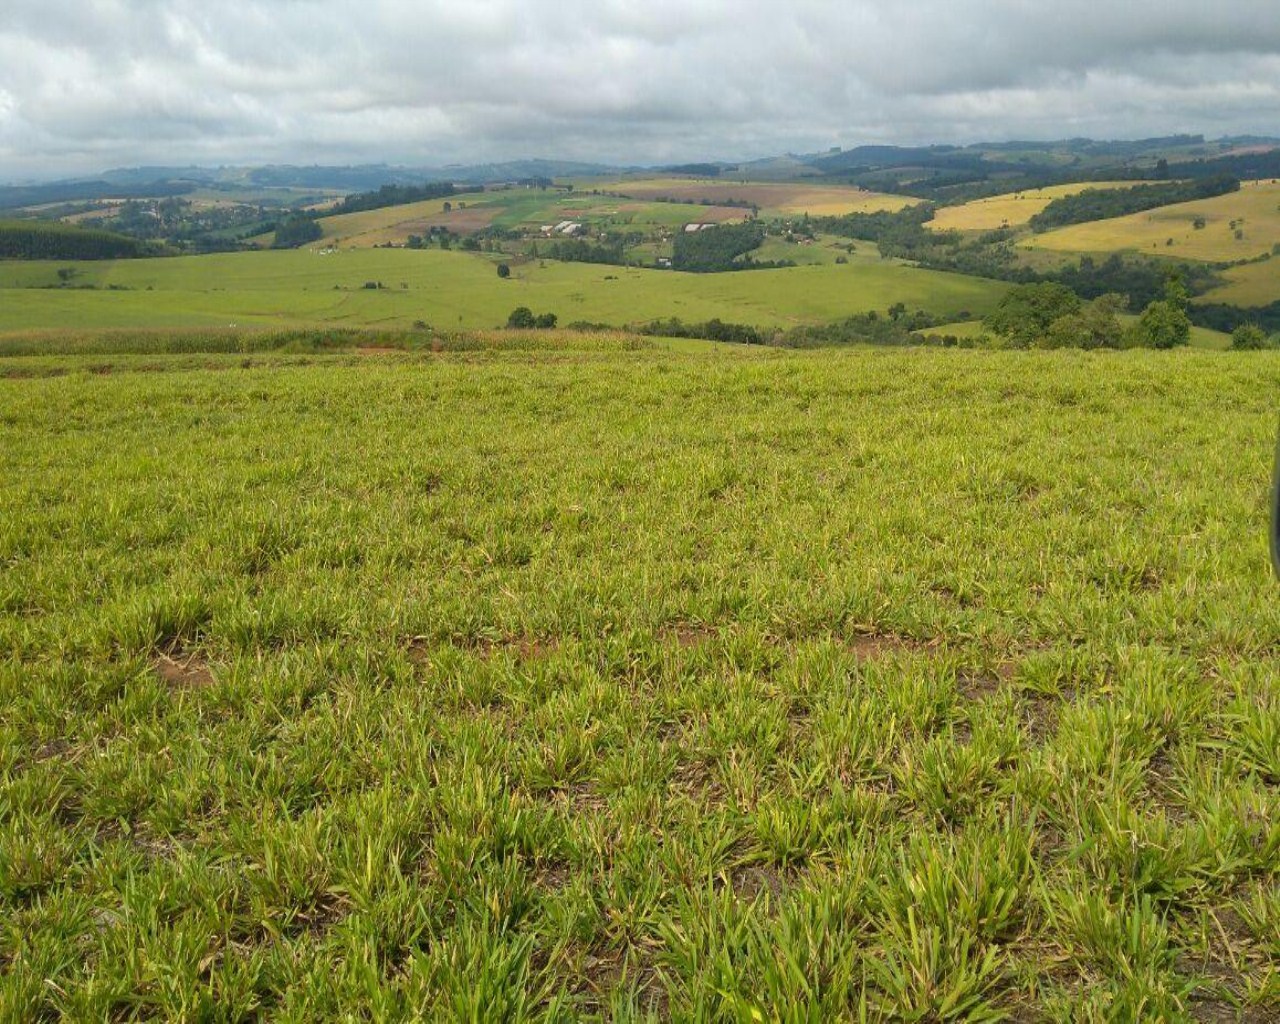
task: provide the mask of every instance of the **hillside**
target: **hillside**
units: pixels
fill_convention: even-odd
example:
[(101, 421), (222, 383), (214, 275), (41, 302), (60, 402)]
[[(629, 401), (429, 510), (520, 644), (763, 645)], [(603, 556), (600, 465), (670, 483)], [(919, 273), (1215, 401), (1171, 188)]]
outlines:
[(992, 307), (1007, 286), (994, 282), (874, 261), (707, 275), (547, 261), (517, 262), (508, 281), (495, 274), (496, 257), (455, 251), (367, 249), (322, 254), (317, 251), (239, 253), (73, 266), (82, 289), (57, 289), (56, 267), (0, 262), (0, 331), (44, 327), (228, 325), (271, 324), (410, 325), (419, 320), (445, 327), (494, 327), (504, 322), (512, 309), (521, 305), (558, 314), (561, 324), (581, 320), (619, 325), (675, 316), (700, 321), (716, 318), (765, 326), (827, 321), (856, 312), (885, 309), (897, 302), (951, 319), (962, 313), (981, 315)]
[(1280, 184), (1272, 180), (1244, 182), (1240, 191), (1211, 199), (1172, 205), (1124, 217), (1071, 226), (1036, 236), (1024, 243), (1031, 247), (1062, 252), (1104, 252), (1132, 250), (1210, 262), (1232, 262), (1269, 256), (1280, 242)]

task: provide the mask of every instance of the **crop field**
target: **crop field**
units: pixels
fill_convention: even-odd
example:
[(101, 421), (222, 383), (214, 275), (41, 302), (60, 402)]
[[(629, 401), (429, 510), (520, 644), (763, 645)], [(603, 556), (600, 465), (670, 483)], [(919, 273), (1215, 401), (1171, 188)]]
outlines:
[(1265, 490), (1274, 443), (1280, 355), (1200, 352), (1096, 354), (849, 350), (799, 353), (576, 334), (456, 336), (432, 351), (260, 350), (259, 340), (117, 335), (0, 359), (0, 1019), (930, 1020), (1273, 1020), (1280, 990), (1280, 603), (1265, 551)]
[[(491, 328), (504, 323), (512, 309), (520, 305), (557, 314), (563, 325), (577, 320), (618, 325), (674, 316), (694, 322), (713, 318), (765, 326), (826, 321), (899, 302), (946, 316), (983, 315), (997, 302), (1007, 286), (974, 278), (878, 262), (701, 275), (549, 261), (513, 264), (509, 280), (497, 278), (494, 258), (459, 251), (359, 250), (326, 254), (307, 250), (222, 254), (180, 258), (71, 264), (0, 262), (0, 331), (51, 328), (261, 326), (302, 325), (407, 327), (420, 320), (444, 328)], [(72, 288), (57, 288), (59, 268), (75, 270)]]
[(1077, 194), (1091, 188), (1103, 189), (1125, 187), (1126, 182), (1087, 182), (1027, 190), (976, 200), (960, 205), (939, 208), (929, 226), (938, 230), (988, 231), (1005, 227), (1014, 228), (1025, 227), (1035, 215), (1039, 214), (1055, 199)]
[[(1243, 183), (1240, 191), (1211, 199), (1166, 206), (1134, 215), (1061, 228), (1028, 239), (1025, 244), (1057, 251), (1080, 252), (1104, 252), (1134, 250), (1151, 254), (1215, 262), (1226, 262), (1251, 259), (1272, 253), (1275, 246), (1280, 245), (1280, 183), (1269, 180)], [(1203, 227), (1195, 228), (1198, 219), (1203, 221)]]
[(590, 187), (639, 199), (654, 199), (743, 201), (757, 205), (764, 216), (813, 215), (832, 215), (883, 210), (895, 211), (918, 201), (905, 197), (870, 192), (853, 186), (822, 185), (799, 182), (778, 183), (740, 182), (724, 179), (642, 178), (599, 183), (591, 181)]

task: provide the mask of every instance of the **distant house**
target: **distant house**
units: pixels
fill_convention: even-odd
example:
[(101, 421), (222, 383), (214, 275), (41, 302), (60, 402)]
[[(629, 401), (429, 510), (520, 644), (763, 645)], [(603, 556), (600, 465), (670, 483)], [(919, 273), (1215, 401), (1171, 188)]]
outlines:
[(555, 232), (568, 236), (573, 236), (578, 234), (584, 229), (581, 223), (569, 221), (563, 221), (555, 226)]
[(715, 227), (716, 225), (712, 223), (691, 223), (684, 226), (684, 233), (695, 233), (703, 230), (707, 230)]

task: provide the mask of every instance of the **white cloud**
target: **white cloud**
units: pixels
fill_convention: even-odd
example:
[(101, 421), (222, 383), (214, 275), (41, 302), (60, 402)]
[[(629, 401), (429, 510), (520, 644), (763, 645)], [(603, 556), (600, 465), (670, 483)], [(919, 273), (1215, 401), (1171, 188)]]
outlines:
[(8, 0), (0, 31), (0, 179), (91, 170), (107, 164), (319, 160), (430, 163), (536, 155), (633, 162), (756, 155), (869, 141), (917, 142), (1077, 135), (1130, 136), (1183, 131), (1280, 133), (1280, 24), (1272, 0), (1138, 0), (1102, 5), (1093, 0), (701, 0), (218, 0)]

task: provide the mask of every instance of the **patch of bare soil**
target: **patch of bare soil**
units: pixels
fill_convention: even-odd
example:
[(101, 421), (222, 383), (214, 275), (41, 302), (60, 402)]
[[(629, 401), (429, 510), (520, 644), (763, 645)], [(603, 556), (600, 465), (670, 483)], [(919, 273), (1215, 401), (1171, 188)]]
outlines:
[(735, 897), (742, 902), (752, 902), (766, 893), (775, 904), (784, 890), (784, 877), (775, 867), (765, 864), (751, 864), (737, 868), (731, 875), (731, 887)]
[(660, 638), (667, 642), (673, 641), (680, 647), (685, 649), (700, 646), (714, 639), (718, 633), (714, 627), (704, 623), (687, 621), (679, 621), (667, 624), (660, 632)]
[(980, 700), (995, 693), (1012, 681), (1016, 671), (1016, 663), (1009, 661), (998, 663), (993, 670), (963, 670), (957, 674), (957, 689), (962, 695), (971, 700)]
[(198, 654), (176, 649), (166, 653), (160, 653), (153, 662), (153, 668), (158, 677), (172, 688), (192, 689), (212, 686), (216, 681), (208, 662)]
[(847, 641), (848, 648), (858, 658), (865, 661), (876, 660), (897, 653), (926, 653), (940, 647), (940, 641), (925, 641), (896, 634), (874, 631), (858, 632)]

